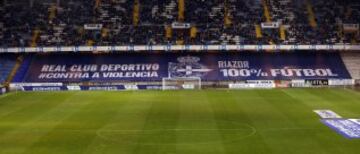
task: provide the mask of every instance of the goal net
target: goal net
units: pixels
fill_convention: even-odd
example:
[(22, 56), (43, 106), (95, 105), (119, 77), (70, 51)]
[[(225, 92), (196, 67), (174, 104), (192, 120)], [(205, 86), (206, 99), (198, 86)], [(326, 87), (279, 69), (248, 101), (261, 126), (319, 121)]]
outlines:
[(187, 77), (185, 78), (163, 78), (162, 83), (162, 89), (165, 90), (180, 90), (185, 89), (190, 90), (201, 89), (201, 79), (197, 77)]

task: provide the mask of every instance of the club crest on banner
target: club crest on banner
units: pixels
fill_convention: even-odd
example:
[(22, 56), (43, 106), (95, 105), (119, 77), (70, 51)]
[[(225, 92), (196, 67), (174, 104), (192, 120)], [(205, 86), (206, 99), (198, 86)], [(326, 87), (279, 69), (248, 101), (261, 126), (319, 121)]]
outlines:
[(170, 77), (201, 77), (205, 75), (207, 73), (211, 71), (212, 71), (212, 69), (208, 69), (206, 66), (199, 63), (200, 59), (199, 57), (187, 56), (185, 57), (178, 57), (177, 59), (178, 63), (175, 63), (171, 62), (170, 61), (168, 70), (169, 76)]

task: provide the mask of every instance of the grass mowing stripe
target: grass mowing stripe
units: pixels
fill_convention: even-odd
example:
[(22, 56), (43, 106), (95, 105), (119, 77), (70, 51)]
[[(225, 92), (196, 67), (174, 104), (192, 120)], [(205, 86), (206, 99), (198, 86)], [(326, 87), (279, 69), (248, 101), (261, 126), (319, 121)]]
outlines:
[[(40, 117), (50, 109), (53, 108), (62, 103), (62, 101), (66, 99), (67, 98), (63, 98), (58, 102), (51, 102), (51, 103), (44, 100), (46, 100), (52, 98), (56, 95), (54, 94), (44, 94), (43, 98), (42, 96), (35, 98), (37, 99), (29, 99), (28, 97), (24, 97), (28, 99), (15, 99), (12, 104), (8, 104), (2, 107), (0, 121), (1, 121), (0, 126), (1, 131), (0, 134), (4, 134), (9, 130), (14, 129), (17, 127), (30, 123)], [(2, 111), (5, 110), (7, 111)]]
[[(238, 142), (238, 143), (233, 145), (234, 147), (232, 150), (237, 151), (241, 153), (266, 153), (270, 154), (274, 152), (273, 151), (266, 142), (265, 138), (264, 133), (258, 131), (259, 129), (264, 127), (263, 124), (266, 123), (264, 118), (265, 118), (264, 114), (268, 112), (258, 112), (264, 107), (264, 109), (269, 109), (265, 106), (262, 105), (266, 102), (259, 97), (256, 91), (250, 90), (243, 91), (233, 91), (227, 92), (230, 94), (228, 98), (234, 102), (239, 113), (235, 113), (231, 116), (235, 116), (237, 121), (240, 123), (247, 123), (256, 129), (256, 134), (248, 138), (242, 142)], [(239, 145), (244, 148), (239, 149), (235, 147)], [(220, 93), (215, 95), (221, 96)], [(269, 128), (266, 125), (265, 128)], [(217, 97), (220, 98), (222, 97)], [(274, 115), (276, 114), (271, 114)]]
[(147, 114), (151, 105), (148, 101), (152, 100), (157, 96), (146, 93), (127, 92), (117, 94), (118, 101), (124, 104), (120, 107), (117, 107), (117, 114), (103, 127), (97, 131), (98, 135), (88, 147), (85, 153), (117, 153), (119, 150), (123, 153), (132, 153), (135, 146), (136, 140), (141, 134), (142, 129), (144, 125)]
[[(248, 140), (256, 134), (256, 129), (252, 127), (248, 118), (246, 118), (244, 114), (240, 111), (238, 106), (235, 102), (233, 98), (230, 93), (227, 93), (220, 95), (215, 92), (206, 93), (207, 98), (212, 107), (213, 112), (216, 123), (216, 125), (219, 130), (222, 140), (222, 146), (224, 147), (225, 153), (243, 153), (247, 151), (253, 145), (246, 144)], [(226, 130), (230, 128), (238, 128), (238, 131), (231, 131), (230, 133)], [(246, 145), (240, 146), (234, 144), (240, 142)], [(238, 120), (243, 119), (240, 121)]]
[[(36, 94), (30, 94), (20, 93), (18, 94), (9, 96), (5, 99), (3, 99), (0, 103), (0, 120), (4, 117), (8, 116), (9, 115), (18, 111), (20, 111), (27, 108), (28, 107), (34, 106), (34, 104), (44, 103), (44, 97), (52, 98), (56, 94), (45, 93), (44, 95)], [(36, 96), (40, 96), (41, 97), (36, 97)]]
[[(297, 123), (299, 117), (295, 114), (298, 114), (297, 110), (301, 111), (305, 110), (303, 108), (299, 108), (299, 104), (296, 104), (296, 102), (291, 102), (296, 100), (291, 99), (280, 90), (258, 90), (257, 92), (265, 101), (268, 104), (281, 115), (280, 119), (274, 120), (275, 126), (280, 124), (284, 126), (279, 128), (299, 128), (303, 127)], [(281, 146), (286, 144), (289, 140), (301, 136), (306, 135), (307, 131), (283, 131), (281, 137), (276, 133), (258, 130), (265, 135), (263, 136), (267, 136), (265, 139), (267, 143), (273, 149), (274, 153), (294, 153), (293, 149), (297, 148), (299, 146), (310, 147), (315, 146), (302, 141), (307, 139), (303, 137), (300, 141), (294, 141), (294, 143), (289, 146)], [(302, 149), (298, 149), (297, 151), (301, 151), (306, 153), (309, 148)], [(296, 143), (303, 143), (303, 145), (299, 144)]]
[[(317, 136), (316, 137), (315, 139), (311, 136), (309, 140), (313, 140), (317, 139), (317, 144), (322, 147), (320, 148), (312, 148), (315, 149), (322, 149), (317, 152), (330, 153), (334, 152), (337, 153), (342, 153), (346, 151), (349, 151), (348, 147), (345, 146), (348, 144), (344, 144), (343, 140), (346, 140), (341, 136), (340, 136), (324, 125), (317, 123), (319, 119), (317, 115), (313, 114), (315, 118), (313, 121), (319, 126), (316, 127), (320, 129), (312, 131), (316, 133), (312, 135)], [(337, 112), (344, 110), (340, 107), (339, 109), (337, 100), (333, 100), (325, 99), (318, 94), (316, 94), (319, 89), (298, 89), (294, 90), (286, 90), (287, 94), (296, 98), (302, 102), (303, 104), (307, 104), (309, 106), (314, 106), (314, 109), (329, 109), (333, 110)], [(312, 101), (311, 101), (306, 97), (303, 96), (310, 96)], [(334, 138), (338, 138), (335, 141)], [(340, 140), (342, 142), (337, 142)], [(329, 89), (325, 90), (326, 91)], [(343, 146), (338, 146), (341, 145)]]
[[(331, 90), (330, 94), (331, 93), (338, 96), (341, 100), (341, 101), (340, 105), (344, 108), (346, 112), (342, 113), (343, 115), (344, 116), (350, 118), (360, 118), (360, 113), (358, 112), (360, 109), (360, 97), (358, 97), (352, 93), (346, 92), (345, 90), (333, 89), (335, 90)], [(347, 101), (344, 101), (345, 100)]]
[(188, 91), (184, 91), (181, 95), (180, 111), (180, 115), (178, 125), (178, 129), (188, 129), (193, 131), (179, 131), (177, 137), (177, 144), (176, 148), (178, 153), (186, 153), (190, 151), (197, 153), (206, 153), (210, 154), (215, 153), (224, 153), (224, 151), (221, 140), (220, 132), (216, 126), (216, 122), (213, 116), (213, 111), (210, 105), (206, 96), (203, 91), (193, 91), (195, 92)]
[(166, 92), (162, 93), (154, 93), (155, 97), (148, 102), (151, 103), (151, 106), (145, 121), (142, 132), (140, 132), (139, 137), (134, 148), (134, 153), (145, 153), (149, 151), (155, 151), (158, 153), (175, 153), (175, 144), (167, 144), (176, 142), (176, 131), (161, 131), (148, 134), (147, 135), (146, 130), (158, 129), (162, 130), (163, 129), (175, 129), (177, 125), (179, 111), (178, 107), (179, 103), (178, 99), (174, 98), (174, 95), (170, 95), (170, 92)]
[[(320, 89), (316, 91), (314, 90), (311, 91), (313, 95), (319, 94), (316, 96), (319, 97), (323, 99), (328, 103), (329, 103), (333, 104), (334, 108), (332, 110), (339, 114), (345, 118), (351, 118), (351, 116), (359, 112), (359, 104), (360, 100), (357, 100), (357, 101), (352, 98), (348, 98), (347, 96), (342, 96), (342, 92), (347, 91), (343, 89), (322, 89), (323, 93), (319, 93)], [(358, 149), (357, 152), (360, 149), (352, 147), (352, 144), (356, 144), (356, 142), (360, 143), (359, 140), (354, 142), (355, 141), (352, 142), (335, 133), (333, 130), (329, 129), (330, 134), (325, 135), (325, 134), (321, 136), (324, 140), (328, 140), (328, 142), (323, 142), (328, 146), (326, 147), (331, 147), (332, 150), (337, 152), (340, 153), (352, 153)]]
[[(62, 98), (53, 103), (45, 102), (38, 102), (30, 106), (32, 107), (25, 108), (28, 110), (16, 111), (19, 112), (23, 112), (24, 116), (28, 117), (32, 117), (31, 119), (27, 118), (27, 121), (16, 122), (19, 123), (15, 126), (13, 123), (7, 130), (2, 129), (0, 140), (1, 140), (0, 145), (4, 145), (8, 144), (8, 146), (3, 146), (0, 150), (3, 153), (24, 152), (26, 149), (28, 147), (35, 142), (42, 136), (48, 132), (51, 124), (47, 122), (45, 124), (47, 125), (47, 129), (43, 129), (43, 131), (35, 133), (31, 131), (43, 126), (37, 124), (40, 120), (46, 119), (50, 116), (53, 115), (54, 111), (58, 109), (62, 105), (67, 101), (67, 97), (60, 97)], [(30, 111), (40, 105), (42, 105), (41, 110), (37, 109), (36, 115), (35, 113)], [(44, 99), (48, 98), (48, 94), (43, 94), (47, 97), (39, 97)], [(13, 144), (19, 145), (14, 148)], [(17, 118), (16, 114), (15, 116), (11, 118)], [(1, 120), (4, 121), (4, 119)], [(23, 137), (26, 136), (26, 138)]]
[[(282, 101), (282, 99), (279, 95), (277, 90), (254, 90), (251, 96), (259, 99), (251, 105), (252, 110), (248, 111), (249, 116), (252, 118), (254, 113), (261, 115), (261, 119), (255, 116), (253, 120), (256, 128), (269, 149), (270, 149), (271, 153), (291, 153), (291, 149), (284, 147), (280, 146), (279, 143), (284, 138), (279, 138), (275, 136), (271, 136), (274, 134), (272, 132), (262, 131), (270, 128), (274, 128), (274, 124), (279, 128), (287, 128), (291, 127), (292, 128), (297, 126), (294, 123), (290, 118), (286, 116), (283, 111), (275, 106), (274, 107), (274, 103), (278, 101)], [(244, 106), (245, 109), (249, 106)]]
[(321, 91), (319, 90), (310, 90), (309, 88), (309, 94), (310, 94), (322, 99), (325, 102), (332, 106), (333, 107), (328, 109), (331, 109), (344, 117), (349, 116), (351, 117), (359, 114), (358, 112), (360, 109), (360, 104), (358, 103), (359, 101), (351, 99), (346, 96), (343, 95), (337, 90), (344, 91), (340, 89), (332, 90), (334, 89), (322, 89)]
[[(77, 98), (74, 98), (75, 103), (73, 107), (77, 107), (77, 111), (58, 124), (50, 131), (45, 135), (36, 143), (28, 150), (32, 153), (67, 153), (64, 151), (68, 151), (68, 153), (81, 153), (85, 151), (87, 147), (97, 135), (96, 131), (73, 132), (69, 132), (57, 131), (57, 129), (63, 130), (64, 129), (93, 129), (97, 130), (104, 126), (113, 116), (117, 111), (112, 107), (114, 104), (112, 100), (108, 100), (106, 96), (99, 93), (94, 92), (90, 93), (81, 92), (78, 97), (80, 98), (87, 98), (81, 102), (78, 102)], [(67, 136), (66, 140), (64, 140), (63, 136)]]
[(315, 127), (318, 123), (317, 119), (316, 121), (308, 120), (314, 117), (313, 111), (314, 109), (310, 106), (302, 101), (291, 95), (285, 90), (279, 90), (279, 95), (282, 99), (282, 101), (273, 102), (276, 107), (278, 108), (288, 117), (294, 122), (297, 128)]
[[(279, 107), (283, 108), (283, 111), (285, 111), (287, 116), (294, 120), (299, 128), (303, 128), (303, 130), (301, 131), (297, 131), (296, 134), (298, 134), (303, 137), (301, 141), (297, 141), (295, 145), (306, 147), (299, 150), (297, 151), (299, 152), (308, 153), (315, 152), (311, 149), (323, 149), (322, 151), (318, 151), (319, 153), (323, 153), (321, 152), (327, 153), (331, 152), (327, 147), (327, 145), (324, 145), (322, 141), (313, 138), (313, 136), (315, 136), (323, 131), (328, 131), (319, 121), (313, 112), (314, 109), (302, 100), (292, 96), (292, 91), (281, 90), (281, 92), (286, 95), (281, 96), (284, 100), (284, 104), (288, 105), (286, 106), (280, 105)], [(311, 120), (315, 117), (315, 120)]]
[(351, 103), (360, 103), (358, 100), (360, 100), (360, 93), (358, 92), (353, 91), (355, 90), (345, 89), (333, 89), (332, 92), (342, 96), (342, 97), (346, 97), (344, 98), (354, 101)]
[[(123, 154), (142, 153), (184, 153), (188, 154), (209, 153), (226, 153), (230, 154), (247, 153), (333, 153), (356, 154), (360, 149), (360, 140), (348, 140), (320, 123), (319, 118), (310, 110), (320, 108), (333, 110), (343, 116), (357, 116), (360, 102), (355, 94), (345, 89), (275, 89), (268, 90), (219, 91), (215, 90), (189, 91), (158, 91), (100, 92), (65, 92), (37, 93), (18, 93), (16, 97), (9, 96), (1, 99), (0, 108), (0, 114), (4, 115), (0, 120), (0, 128), (10, 126), (17, 130), (16, 134), (5, 132), (5, 136), (0, 143), (0, 153), (34, 153), (38, 154), (49, 153), (119, 153)], [(256, 130), (255, 135), (238, 140), (242, 135), (251, 132), (250, 126)], [(59, 102), (63, 98), (69, 98), (63, 103)], [(18, 135), (22, 132), (26, 132), (26, 135)], [(248, 123), (249, 129), (245, 128)]]
[(297, 123), (290, 117), (289, 116), (293, 114), (290, 112), (296, 112), (297, 110), (296, 108), (292, 108), (297, 105), (298, 105), (286, 99), (285, 95), (283, 95), (284, 93), (277, 89), (275, 90), (258, 90), (257, 92), (260, 97), (265, 100), (265, 102), (271, 105), (272, 109), (276, 110), (279, 115), (281, 115), (282, 120), (286, 120), (286, 123), (283, 123), (288, 127), (293, 127), (298, 128)]
[(8, 97), (9, 97), (16, 94), (17, 93), (7, 93), (0, 95), (0, 97), (0, 102), (4, 102), (2, 101), (1, 100), (8, 100), (7, 96)]
[(358, 88), (343, 88), (344, 91), (351, 93), (359, 97), (360, 95), (360, 89)]

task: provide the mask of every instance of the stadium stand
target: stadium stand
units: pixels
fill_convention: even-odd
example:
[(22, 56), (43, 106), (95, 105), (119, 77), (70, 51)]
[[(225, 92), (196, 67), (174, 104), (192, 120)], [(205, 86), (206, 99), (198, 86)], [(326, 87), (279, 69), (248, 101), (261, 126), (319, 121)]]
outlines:
[[(82, 0), (59, 1), (47, 0), (38, 0), (34, 1), (21, 0), (7, 2), (0, 6), (0, 44), (1, 60), (0, 70), (1, 82), (10, 81), (17, 86), (23, 83), (37, 84), (58, 83), (64, 88), (69, 85), (82, 85), (94, 84), (117, 85), (125, 83), (159, 85), (167, 78), (190, 78), (194, 81), (229, 85), (233, 82), (246, 82), (250, 80), (267, 80), (283, 82), (289, 82), (293, 80), (309, 80), (314, 81), (331, 80), (340, 84), (360, 78), (358, 66), (360, 57), (355, 53), (338, 53), (342, 51), (355, 51), (360, 48), (360, 2), (353, 0), (305, 0), (301, 1), (287, 0), (278, 1), (270, 0), (158, 0), (151, 1), (133, 0), (89, 0), (86, 6)], [(248, 51), (273, 51), (276, 53), (266, 53), (256, 54)], [(301, 51), (301, 53), (286, 52), (288, 53), (277, 52), (282, 51)], [(205, 53), (187, 52), (182, 51), (206, 51)], [(317, 50), (334, 51), (322, 53)], [(240, 64), (232, 66), (232, 62)], [(71, 51), (80, 53), (65, 53)], [(163, 53), (159, 51), (174, 51)], [(13, 52), (18, 55), (8, 55)]]
[(4, 83), (7, 79), (9, 75), (13, 69), (15, 65), (16, 61), (15, 59), (16, 59), (14, 55), (2, 55), (4, 54), (0, 55), (0, 85)]
[[(285, 0), (281, 1), (265, 0), (190, 0), (162, 0), (150, 1), (128, 0), (91, 0), (87, 5), (83, 5), (81, 0), (63, 1), (59, 4), (53, 3), (35, 3), (31, 5), (8, 1), (6, 5), (0, 6), (1, 19), (0, 24), (0, 46), (5, 47), (47, 46), (94, 45), (146, 45), (189, 44), (311, 44), (356, 44), (360, 42), (359, 32), (360, 10), (360, 2), (356, 0), (315, 0), (297, 1)], [(264, 23), (271, 27), (264, 27)]]
[(353, 79), (360, 79), (360, 55), (356, 53), (342, 53), (342, 58), (345, 65), (347, 69), (351, 75)]

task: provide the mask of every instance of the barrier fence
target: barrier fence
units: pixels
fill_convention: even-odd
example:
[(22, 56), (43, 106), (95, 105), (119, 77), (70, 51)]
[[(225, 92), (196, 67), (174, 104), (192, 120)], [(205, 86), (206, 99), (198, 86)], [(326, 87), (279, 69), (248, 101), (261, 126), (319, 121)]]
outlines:
[[(235, 81), (209, 82), (202, 82), (201, 88), (205, 89), (209, 88), (234, 89), (262, 89), (285, 88), (303, 88), (326, 87), (352, 87), (358, 84), (359, 80), (355, 81), (354, 79), (316, 79), (312, 80), (257, 80)], [(131, 83), (123, 84), (116, 83), (105, 85), (95, 83), (89, 84), (80, 84), (46, 83), (11, 83), (9, 88), (13, 91), (111, 91), (134, 90), (162, 90), (164, 85), (158, 82), (150, 82), (148, 83), (141, 83), (143, 84)], [(180, 89), (192, 89), (188, 87), (197, 87), (195, 86), (189, 86), (189, 83), (179, 83), (179, 86), (173, 86), (179, 88), (172, 88), (173, 90)]]
[(43, 52), (91, 52), (95, 51), (114, 52), (120, 52), (143, 51), (196, 51), (212, 51), (216, 50), (225, 51), (284, 51), (307, 50), (317, 50), (336, 51), (340, 50), (345, 51), (356, 51), (360, 50), (360, 45), (346, 45), (341, 45), (139, 45), (117, 46), (63, 46), (41, 47), (20, 47), (0, 48), (0, 53), (20, 53)]

